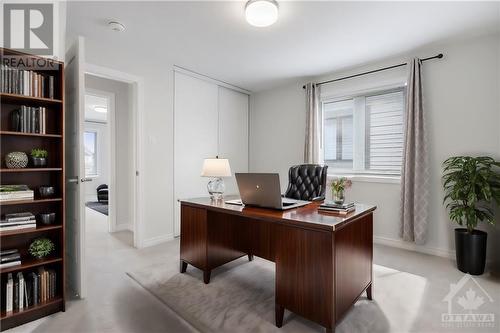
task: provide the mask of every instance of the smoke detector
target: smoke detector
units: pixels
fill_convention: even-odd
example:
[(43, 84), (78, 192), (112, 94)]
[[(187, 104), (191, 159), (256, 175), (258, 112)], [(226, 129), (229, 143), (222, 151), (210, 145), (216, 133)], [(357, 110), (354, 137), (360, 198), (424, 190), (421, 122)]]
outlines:
[(111, 30), (119, 32), (123, 32), (125, 29), (125, 25), (117, 21), (111, 21), (107, 23), (109, 24), (108, 25)]

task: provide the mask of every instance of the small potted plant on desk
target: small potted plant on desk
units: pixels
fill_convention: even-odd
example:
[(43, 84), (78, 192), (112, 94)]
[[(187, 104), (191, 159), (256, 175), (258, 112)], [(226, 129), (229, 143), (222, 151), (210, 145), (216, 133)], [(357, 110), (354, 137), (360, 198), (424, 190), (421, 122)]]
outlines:
[(46, 167), (47, 165), (47, 160), (48, 154), (47, 150), (35, 148), (31, 150), (31, 155), (34, 167)]
[(456, 156), (448, 158), (443, 164), (444, 168), (443, 183), (445, 194), (443, 201), (449, 211), (450, 220), (467, 227), (455, 229), (455, 240), (457, 267), (462, 272), (477, 275), (483, 274), (485, 266), (486, 256), (487, 232), (475, 229), (479, 222), (484, 221), (492, 225), (495, 224), (494, 214), (492, 204), (500, 205), (500, 175), (499, 171), (500, 163), (489, 157)]
[(352, 181), (344, 177), (340, 177), (340, 178), (332, 180), (331, 184), (332, 194), (332, 200), (337, 204), (343, 204), (345, 200), (345, 191), (346, 189), (351, 187), (352, 185)]

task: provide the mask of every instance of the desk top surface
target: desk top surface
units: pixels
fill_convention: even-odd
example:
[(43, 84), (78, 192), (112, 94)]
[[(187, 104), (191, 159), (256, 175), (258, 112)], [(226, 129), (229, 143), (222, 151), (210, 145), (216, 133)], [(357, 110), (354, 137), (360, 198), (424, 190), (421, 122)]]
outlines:
[(222, 200), (214, 201), (207, 197), (187, 199), (178, 200), (183, 204), (242, 216), (294, 224), (317, 229), (332, 231), (362, 216), (375, 210), (377, 206), (355, 203), (356, 210), (344, 216), (334, 213), (319, 212), (318, 207), (321, 202), (314, 202), (302, 207), (282, 211), (273, 209), (228, 204), (223, 201), (226, 200), (238, 199), (238, 196), (227, 196)]

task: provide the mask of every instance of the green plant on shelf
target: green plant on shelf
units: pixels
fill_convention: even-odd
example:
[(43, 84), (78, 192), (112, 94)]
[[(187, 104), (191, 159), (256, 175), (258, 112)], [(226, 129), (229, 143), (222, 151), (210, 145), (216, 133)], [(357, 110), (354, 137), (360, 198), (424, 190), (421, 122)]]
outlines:
[(36, 148), (35, 148), (31, 150), (31, 156), (35, 158), (46, 158), (48, 157), (48, 153), (47, 150)]
[(38, 259), (41, 259), (47, 256), (54, 251), (55, 247), (54, 243), (49, 239), (47, 238), (38, 238), (31, 243), (29, 247), (29, 253), (34, 257)]

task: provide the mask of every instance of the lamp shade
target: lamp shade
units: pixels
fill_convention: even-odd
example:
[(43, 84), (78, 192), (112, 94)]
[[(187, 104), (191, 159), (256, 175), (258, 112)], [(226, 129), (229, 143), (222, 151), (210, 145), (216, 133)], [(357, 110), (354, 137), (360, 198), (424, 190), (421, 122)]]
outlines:
[(201, 175), (203, 177), (231, 177), (231, 171), (228, 159), (211, 158), (209, 159), (205, 159), (203, 163), (203, 167)]

